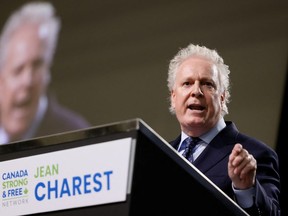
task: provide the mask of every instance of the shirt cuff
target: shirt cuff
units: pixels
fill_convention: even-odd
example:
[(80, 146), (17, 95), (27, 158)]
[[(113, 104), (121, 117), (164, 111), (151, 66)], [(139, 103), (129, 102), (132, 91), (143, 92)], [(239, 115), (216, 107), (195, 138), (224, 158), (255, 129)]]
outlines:
[(255, 189), (256, 188), (252, 187), (248, 189), (243, 190), (235, 189), (232, 184), (232, 187), (238, 204), (243, 208), (249, 208), (253, 206), (253, 201), (254, 203), (253, 197), (255, 197)]

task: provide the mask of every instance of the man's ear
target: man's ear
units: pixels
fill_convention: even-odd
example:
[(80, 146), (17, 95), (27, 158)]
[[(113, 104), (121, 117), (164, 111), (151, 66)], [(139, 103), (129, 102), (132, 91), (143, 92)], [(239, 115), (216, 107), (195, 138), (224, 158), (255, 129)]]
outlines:
[(47, 70), (44, 78), (44, 82), (46, 86), (50, 84), (51, 78), (51, 73), (49, 69), (48, 72)]
[(175, 93), (172, 89), (170, 92), (170, 95), (171, 107), (175, 108)]
[(225, 90), (221, 95), (221, 104), (223, 104), (225, 100), (226, 95), (225, 92)]

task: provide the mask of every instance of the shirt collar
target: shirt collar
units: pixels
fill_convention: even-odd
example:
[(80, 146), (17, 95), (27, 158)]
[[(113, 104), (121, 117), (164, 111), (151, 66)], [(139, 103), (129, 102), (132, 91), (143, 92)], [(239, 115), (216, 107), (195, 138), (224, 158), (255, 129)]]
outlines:
[[(218, 133), (226, 127), (226, 125), (225, 121), (223, 117), (221, 117), (214, 127), (209, 131), (204, 134), (203, 134), (198, 138), (201, 138), (205, 143), (209, 144), (214, 138)], [(181, 135), (181, 142), (179, 143), (182, 143), (188, 136), (189, 135), (185, 134), (182, 130)]]
[(34, 136), (35, 136), (36, 131), (39, 127), (42, 120), (47, 109), (48, 104), (48, 100), (46, 96), (42, 96), (39, 101), (37, 112), (29, 130), (24, 134), (23, 139), (28, 139)]

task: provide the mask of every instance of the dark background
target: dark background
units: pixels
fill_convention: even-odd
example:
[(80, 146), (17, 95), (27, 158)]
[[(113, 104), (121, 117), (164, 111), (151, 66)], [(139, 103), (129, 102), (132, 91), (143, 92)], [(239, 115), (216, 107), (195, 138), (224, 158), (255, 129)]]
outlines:
[[(95, 126), (124, 120), (132, 118), (141, 118), (166, 140), (174, 139), (179, 133), (179, 127), (175, 117), (170, 114), (168, 108), (167, 70), (169, 61), (181, 47), (185, 47), (190, 43), (200, 44), (217, 50), (230, 67), (232, 86), (232, 101), (228, 105), (230, 114), (226, 116), (226, 120), (233, 120), (241, 131), (262, 140), (272, 147), (276, 145), (287, 68), (288, 42), (288, 1), (204, 1), (165, 0), (155, 1), (81, 0), (52, 0), (62, 23), (58, 45), (52, 70), (52, 87), (61, 103), (82, 114)], [(1, 30), (9, 14), (27, 1), (1, 0), (0, 11), (0, 24)]]

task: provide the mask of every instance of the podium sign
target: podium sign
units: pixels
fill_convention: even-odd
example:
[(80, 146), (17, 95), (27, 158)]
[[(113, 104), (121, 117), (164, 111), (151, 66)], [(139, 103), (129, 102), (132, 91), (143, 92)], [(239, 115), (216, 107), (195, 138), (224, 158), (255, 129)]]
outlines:
[(71, 208), (103, 204), (117, 202), (126, 200), (128, 176), (129, 172), (129, 163), (131, 156), (131, 152), (132, 138), (126, 138), (117, 140), (79, 147), (27, 157), (6, 161), (0, 163), (1, 177), (1, 209), (1, 215), (22, 215), (52, 211)]
[[(243, 216), (249, 215), (214, 184), (201, 172), (185, 159), (166, 141), (144, 122), (139, 118), (130, 120), (63, 133), (8, 144), (0, 145), (0, 215), (24, 215), (35, 214), (59, 216), (77, 216), (81, 215), (120, 216), (174, 215), (186, 215)], [(186, 187), (183, 195), (182, 187)]]

